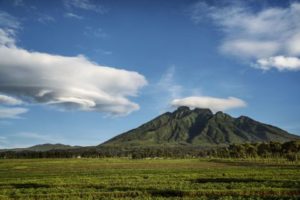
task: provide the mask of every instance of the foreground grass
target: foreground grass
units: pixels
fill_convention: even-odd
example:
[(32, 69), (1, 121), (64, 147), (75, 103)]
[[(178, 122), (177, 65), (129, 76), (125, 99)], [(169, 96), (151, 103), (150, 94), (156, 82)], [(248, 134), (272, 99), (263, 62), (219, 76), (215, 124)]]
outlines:
[(264, 160), (208, 160), (190, 159), (140, 160), (118, 159), (26, 159), (22, 160), (0, 160), (0, 199), (122, 199), (300, 199), (300, 164), (288, 163), (282, 161)]

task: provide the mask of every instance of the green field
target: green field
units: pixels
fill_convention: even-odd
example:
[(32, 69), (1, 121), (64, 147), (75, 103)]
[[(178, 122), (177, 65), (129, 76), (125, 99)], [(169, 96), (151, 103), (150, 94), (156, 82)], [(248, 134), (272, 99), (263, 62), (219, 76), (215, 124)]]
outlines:
[(0, 161), (0, 199), (122, 199), (300, 199), (300, 164), (271, 160), (260, 160), (256, 161), (244, 160), (223, 160), (219, 159), (211, 160), (205, 159), (201, 160), (197, 159), (161, 159), (141, 160), (119, 159), (22, 159), (16, 160), (4, 159)]

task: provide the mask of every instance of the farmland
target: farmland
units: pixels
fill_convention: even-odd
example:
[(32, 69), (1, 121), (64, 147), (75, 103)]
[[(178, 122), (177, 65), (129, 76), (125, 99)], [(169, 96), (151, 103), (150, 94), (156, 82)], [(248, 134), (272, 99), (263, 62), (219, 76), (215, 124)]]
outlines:
[(135, 160), (124, 158), (94, 159), (84, 158), (80, 159), (0, 159), (0, 199), (98, 199), (300, 199), (300, 163), (290, 162), (283, 160), (265, 160), (261, 159), (253, 160), (211, 159), (149, 159)]

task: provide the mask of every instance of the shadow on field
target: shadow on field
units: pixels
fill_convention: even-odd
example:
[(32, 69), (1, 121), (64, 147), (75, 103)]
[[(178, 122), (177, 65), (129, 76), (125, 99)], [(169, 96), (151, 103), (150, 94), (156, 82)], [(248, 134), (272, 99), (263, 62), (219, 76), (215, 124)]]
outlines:
[(201, 184), (210, 183), (253, 183), (259, 183), (262, 185), (267, 185), (271, 187), (279, 187), (284, 188), (297, 189), (299, 184), (300, 184), (300, 181), (290, 180), (266, 180), (250, 178), (197, 178), (199, 179), (195, 179), (191, 180), (191, 182), (198, 183), (203, 183)]
[[(107, 187), (104, 186), (99, 184), (89, 184), (84, 187), (88, 188), (99, 189), (103, 189)], [(78, 187), (78, 188), (83, 187), (83, 186), (79, 184)], [(71, 187), (74, 187), (74, 185), (71, 185)]]
[(208, 162), (219, 163), (220, 163), (232, 166), (236, 166), (251, 167), (275, 167), (286, 168), (291, 169), (300, 168), (300, 165), (295, 165), (279, 163), (272, 163), (264, 162), (246, 161), (242, 160), (238, 161), (224, 160), (217, 159), (213, 159)]
[(9, 184), (12, 186), (17, 189), (24, 188), (49, 188), (50, 186), (46, 184), (30, 183), (17, 183), (15, 184)]
[(242, 183), (259, 182), (265, 182), (264, 180), (260, 180), (251, 178), (200, 178), (195, 180), (194, 181), (194, 182), (199, 183), (231, 183), (233, 182), (238, 183)]
[(229, 199), (250, 199), (271, 200), (285, 200), (298, 199), (300, 193), (296, 190), (292, 191), (287, 191), (283, 193), (282, 192), (268, 191), (269, 190), (263, 191), (253, 191), (250, 193), (247, 191), (216, 191), (212, 190), (208, 191), (190, 191), (172, 190), (167, 189), (163, 190), (150, 190), (146, 192), (152, 196), (152, 197), (175, 198), (185, 198), (200, 199), (200, 197), (204, 197), (206, 199), (220, 199), (225, 196), (229, 197)]
[(171, 190), (165, 189), (167, 190), (151, 190), (147, 192), (152, 196), (159, 197), (183, 197), (185, 196), (184, 192), (183, 192), (179, 190)]

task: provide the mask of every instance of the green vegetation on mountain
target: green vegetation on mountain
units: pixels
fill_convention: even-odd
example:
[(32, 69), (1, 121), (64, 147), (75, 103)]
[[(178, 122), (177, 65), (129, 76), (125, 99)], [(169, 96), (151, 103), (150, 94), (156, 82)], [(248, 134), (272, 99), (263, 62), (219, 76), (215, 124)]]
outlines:
[(208, 147), (218, 145), (224, 145), (251, 142), (265, 142), (274, 141), (283, 142), (298, 139), (300, 137), (291, 134), (279, 128), (269, 125), (261, 123), (245, 116), (234, 118), (229, 115), (222, 112), (218, 112), (214, 114), (208, 109), (200, 109), (198, 108), (191, 110), (187, 107), (182, 106), (173, 112), (167, 112), (133, 130), (128, 131), (113, 138), (101, 145), (102, 146), (176, 146), (180, 145), (189, 146), (197, 146)]

